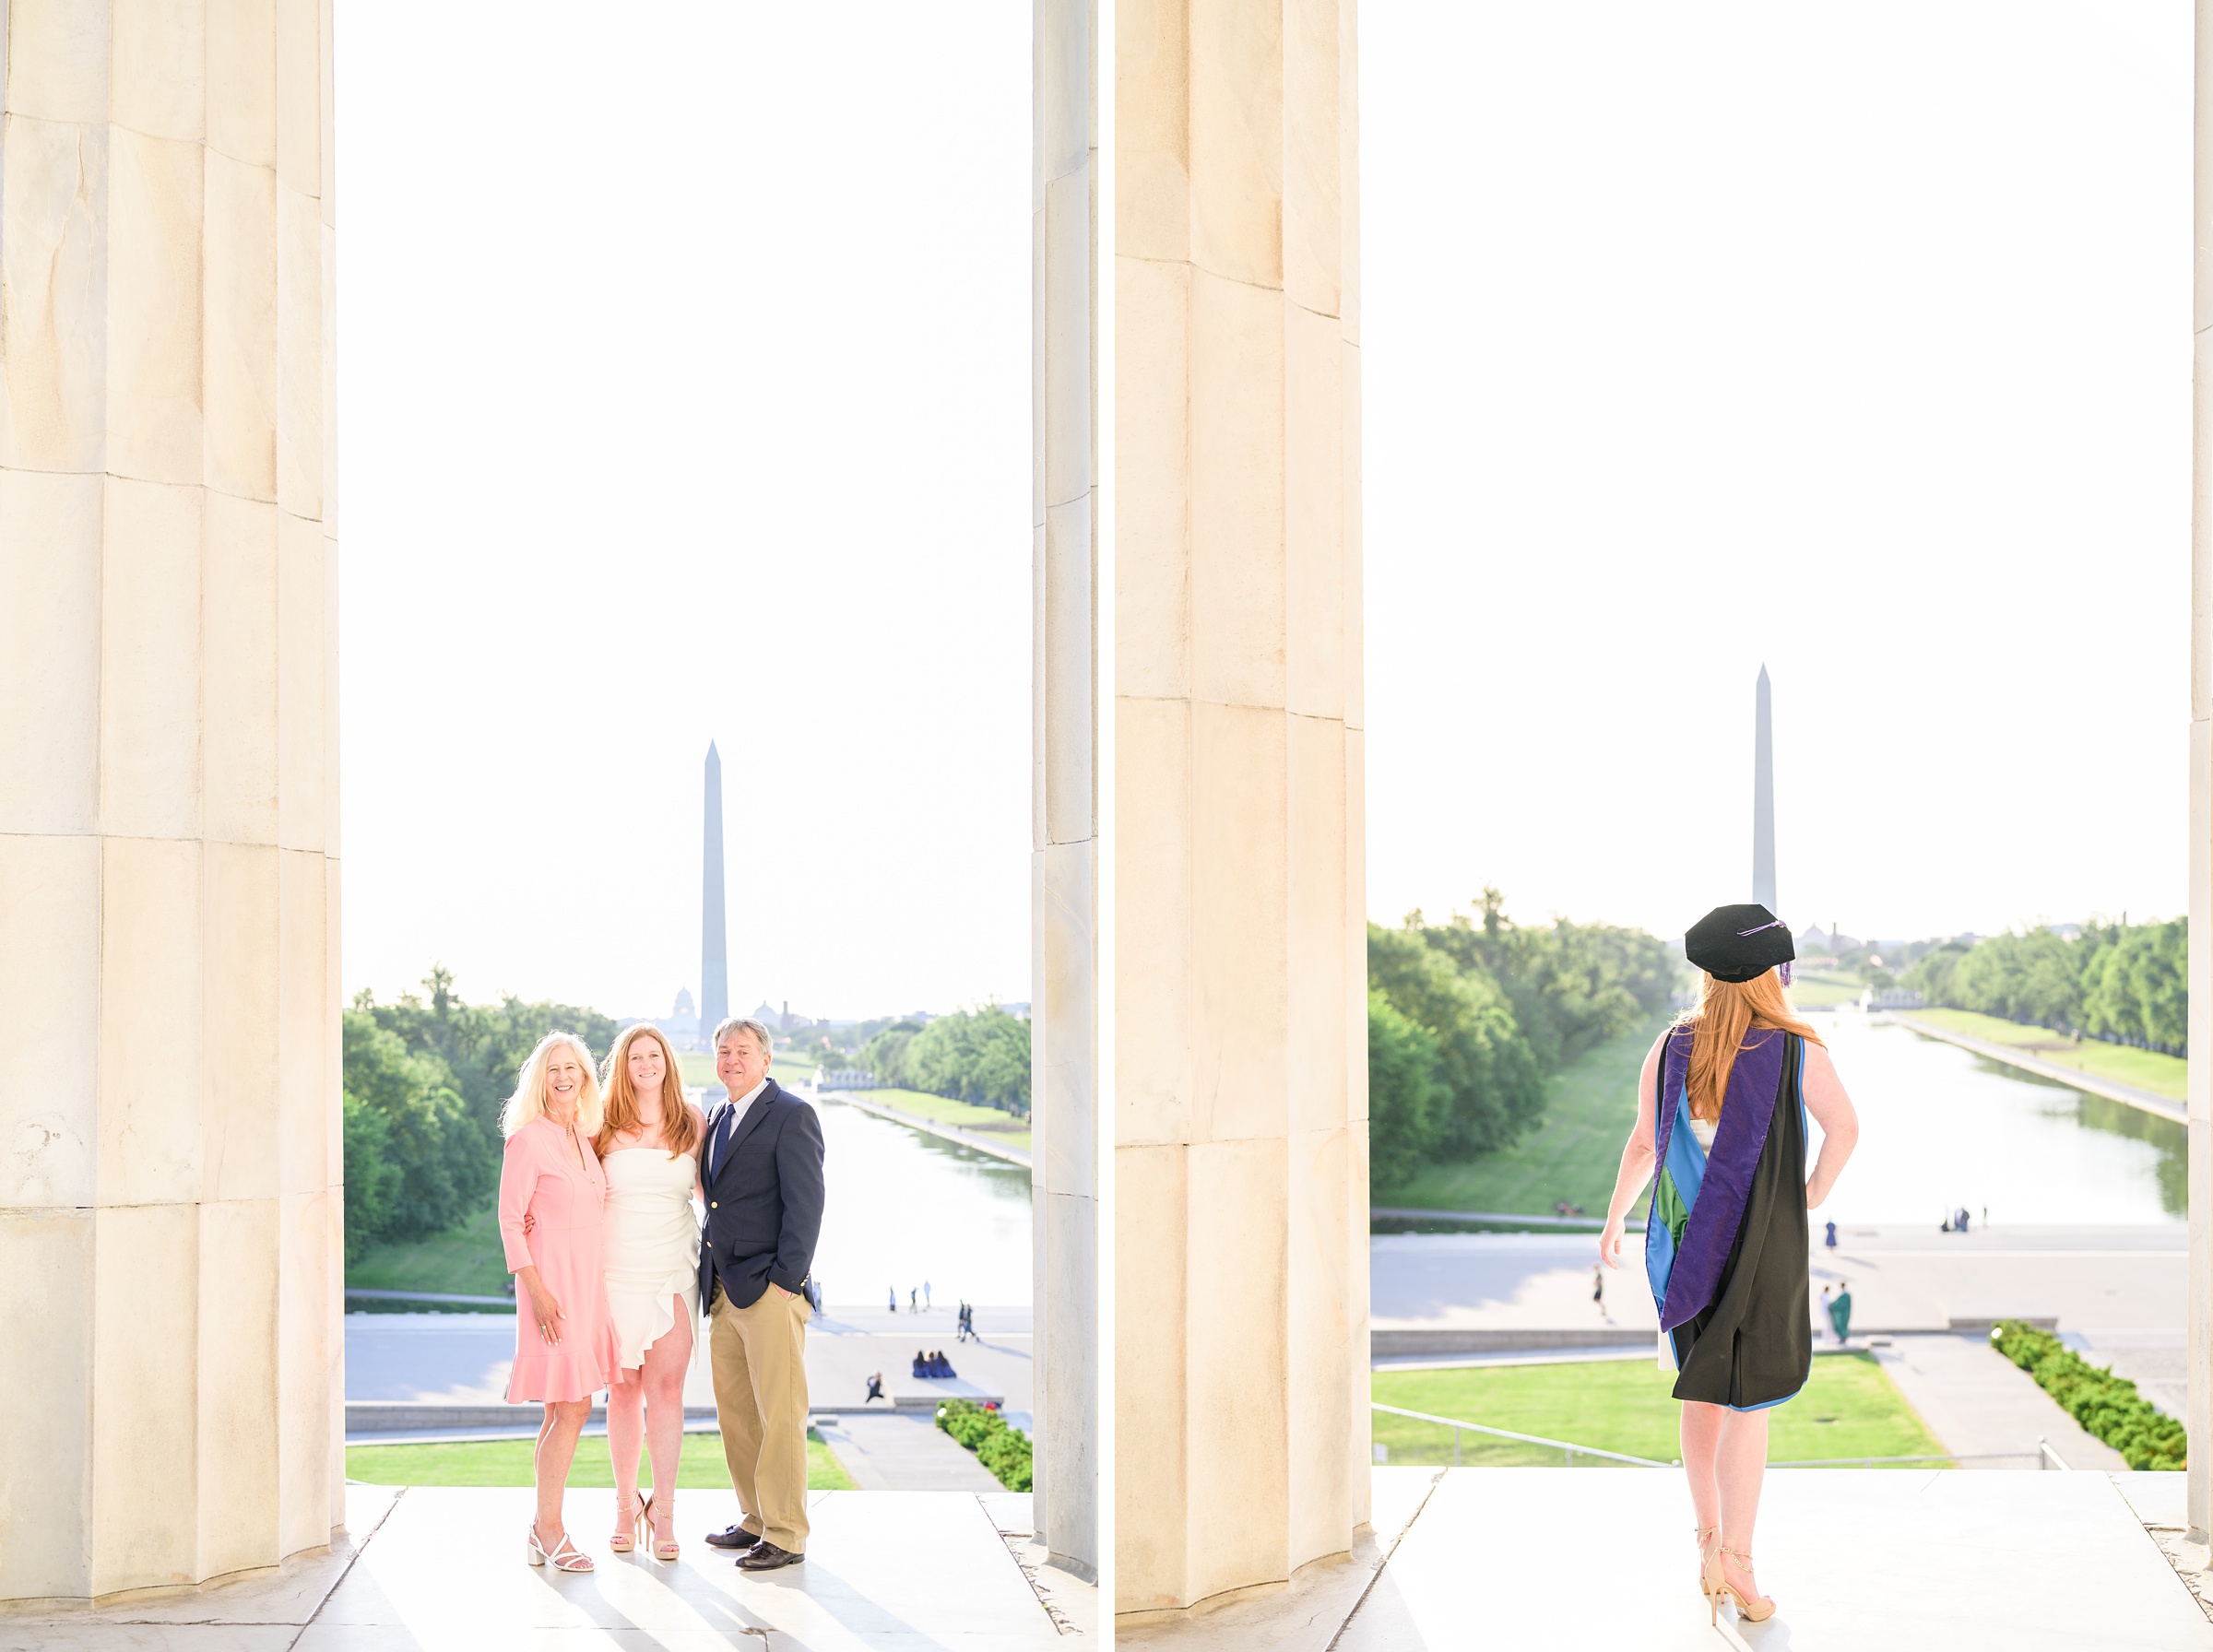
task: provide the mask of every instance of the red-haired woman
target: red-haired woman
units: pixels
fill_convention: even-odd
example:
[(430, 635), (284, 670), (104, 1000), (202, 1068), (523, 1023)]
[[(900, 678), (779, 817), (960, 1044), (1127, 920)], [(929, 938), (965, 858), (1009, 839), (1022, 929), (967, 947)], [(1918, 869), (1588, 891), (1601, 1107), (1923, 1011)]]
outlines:
[[(674, 1504), (682, 1434), (683, 1388), (698, 1312), (699, 1224), (693, 1206), (704, 1119), (685, 1096), (675, 1055), (659, 1030), (641, 1021), (621, 1031), (605, 1064), (605, 1120), (595, 1144), (609, 1182), (605, 1280), (618, 1348), (607, 1416), (617, 1494), (616, 1552), (630, 1552), (634, 1541), (648, 1541), (657, 1559), (674, 1562), (680, 1552), (674, 1533)], [(650, 1445), (653, 1491), (641, 1500), (637, 1484), (642, 1434)]]
[[(1625, 1148), (1599, 1250), (1603, 1263), (1618, 1268), (1625, 1214), (1658, 1168), (1645, 1238), (1645, 1262), (1661, 1320), (1661, 1364), (1678, 1373), (1673, 1394), (1683, 1402), (1680, 1446), (1697, 1516), (1700, 1585), (1713, 1615), (1725, 1596), (1746, 1621), (1762, 1622), (1777, 1610), (1755, 1583), (1751, 1545), (1767, 1456), (1767, 1411), (1802, 1388), (1811, 1368), (1807, 1211), (1827, 1198), (1858, 1139), (1857, 1117), (1819, 1035), (1793, 1011), (1784, 991), (1794, 950), (1787, 928), (1762, 905), (1731, 905), (1711, 912), (1686, 935), (1686, 956), (1703, 972), (1698, 1004), (1657, 1040), (1639, 1075), (1637, 1119)], [(1823, 1127), (1821, 1152), (1808, 1176), (1806, 1113)]]

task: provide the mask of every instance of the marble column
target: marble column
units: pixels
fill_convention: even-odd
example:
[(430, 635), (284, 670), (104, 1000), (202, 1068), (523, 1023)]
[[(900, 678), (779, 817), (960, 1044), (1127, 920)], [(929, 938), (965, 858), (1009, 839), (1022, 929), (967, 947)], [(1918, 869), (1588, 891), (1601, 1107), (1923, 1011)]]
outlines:
[(0, 1600), (79, 1599), (196, 1585), (325, 1544), (342, 1512), (342, 1204), (338, 1108), (335, 524), (332, 494), (329, 0), (7, 0), (0, 164), (0, 1388), (9, 1405), (0, 1451)]
[(1095, 32), (1090, 0), (1034, 0), (1033, 464), (1033, 1095), (1034, 1392), (1041, 1434), (1035, 1444), (1034, 1510), (1041, 1539), (1059, 1564), (1095, 1579), (1099, 1562), (1099, 1005), (1096, 647), (1096, 277)]
[[(1099, 52), (1083, 6), (1039, 6), (1038, 458), (1039, 1089), (1074, 1120), (1101, 1090), (1112, 1104), (1115, 1605), (1121, 1613), (1173, 1612), (1233, 1590), (1283, 1583), (1306, 1564), (1345, 1552), (1367, 1516), (1366, 1027), (1354, 16), (1350, 0), (1157, 0), (1115, 7), (1111, 52)], [(1103, 195), (1095, 112), (1102, 88), (1111, 99), (1110, 183)], [(1111, 413), (1109, 458), (1099, 459), (1102, 408)], [(1093, 298), (1104, 272), (1107, 339)]]
[(2189, 1542), (2196, 1545), (2201, 1566), (2213, 1552), (2213, 0), (2198, 0), (2195, 7), (2194, 374), (2192, 556), (2193, 578), (2189, 775), (2190, 862), (2188, 1132), (2189, 1264), (2187, 1305), (2188, 1346), (2186, 1425), (2189, 1445), (2186, 1495)]

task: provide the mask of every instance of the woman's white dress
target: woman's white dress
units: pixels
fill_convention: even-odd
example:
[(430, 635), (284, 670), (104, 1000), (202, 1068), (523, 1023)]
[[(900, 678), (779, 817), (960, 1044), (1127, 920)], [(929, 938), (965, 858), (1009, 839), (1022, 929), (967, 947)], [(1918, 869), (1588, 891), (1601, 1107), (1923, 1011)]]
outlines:
[(698, 1313), (697, 1269), (701, 1232), (692, 1203), (697, 1161), (688, 1153), (672, 1154), (658, 1148), (616, 1149), (603, 1162), (608, 1186), (604, 1232), (608, 1301), (622, 1369), (640, 1368), (645, 1350), (674, 1328), (676, 1301), (680, 1298), (692, 1323)]

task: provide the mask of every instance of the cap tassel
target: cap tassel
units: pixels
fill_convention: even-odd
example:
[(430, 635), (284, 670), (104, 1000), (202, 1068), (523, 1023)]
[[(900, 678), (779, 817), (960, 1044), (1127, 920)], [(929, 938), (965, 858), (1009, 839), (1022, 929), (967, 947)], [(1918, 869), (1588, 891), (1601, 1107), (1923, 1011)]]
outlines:
[(1781, 984), (1787, 988), (1792, 985), (1792, 961), (1784, 961), (1778, 967)]

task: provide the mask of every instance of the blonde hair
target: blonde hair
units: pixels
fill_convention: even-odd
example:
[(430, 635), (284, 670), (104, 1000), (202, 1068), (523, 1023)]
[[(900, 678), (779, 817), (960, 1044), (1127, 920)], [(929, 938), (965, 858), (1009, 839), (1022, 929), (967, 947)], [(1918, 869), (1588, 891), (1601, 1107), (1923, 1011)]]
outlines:
[(1811, 1026), (1794, 1013), (1777, 973), (1770, 968), (1746, 983), (1729, 983), (1702, 973), (1698, 1003), (1676, 1021), (1675, 1030), (1690, 1029), (1693, 1034), (1686, 1080), (1690, 1113), (1695, 1119), (1718, 1121), (1734, 1061), (1745, 1046), (1746, 1034), (1755, 1027), (1793, 1032), (1816, 1044), (1824, 1043)]
[(511, 1138), (530, 1122), (544, 1117), (548, 1088), (548, 1069), (554, 1050), (564, 1047), (574, 1053), (583, 1069), (583, 1082), (578, 1095), (576, 1127), (588, 1135), (597, 1135), (602, 1125), (602, 1102), (596, 1062), (583, 1040), (570, 1032), (549, 1032), (536, 1045), (521, 1068), (516, 1089), (505, 1103), (502, 1122), (503, 1135)]
[(661, 1093), (661, 1137), (671, 1157), (692, 1151), (699, 1137), (699, 1123), (685, 1094), (681, 1073), (675, 1055), (665, 1035), (652, 1023), (640, 1021), (621, 1031), (600, 1072), (605, 1119), (594, 1143), (595, 1152), (604, 1158), (617, 1134), (639, 1128), (638, 1099), (626, 1064), (632, 1044), (644, 1037), (659, 1044), (666, 1067)]

